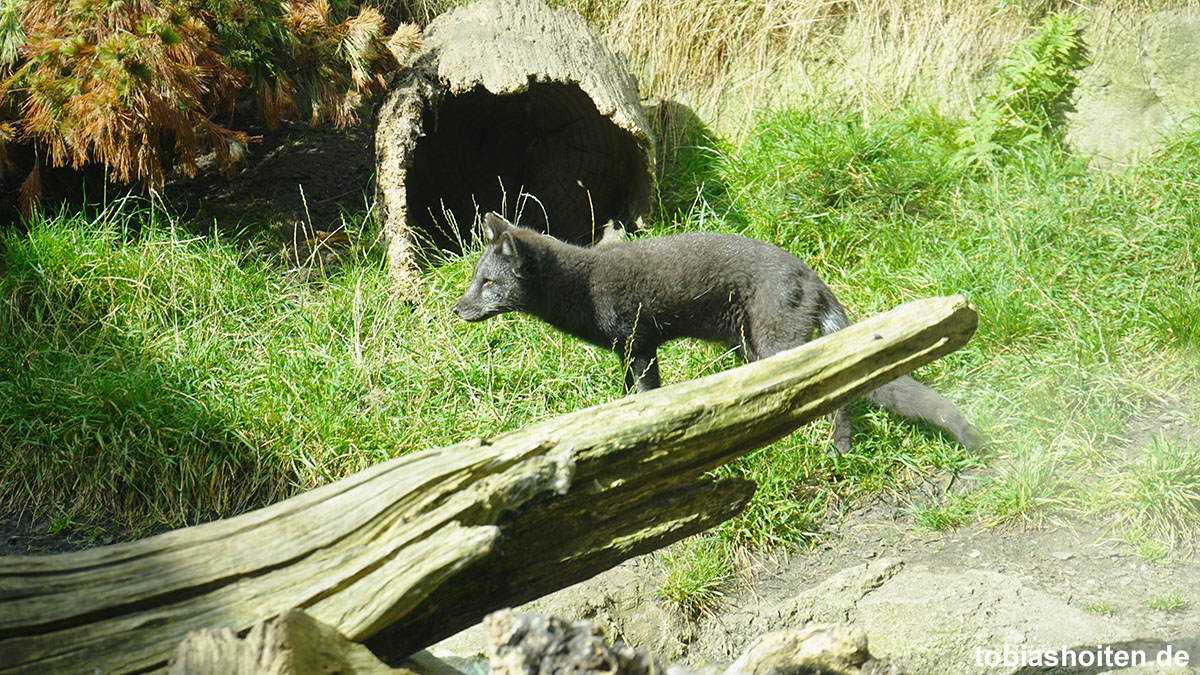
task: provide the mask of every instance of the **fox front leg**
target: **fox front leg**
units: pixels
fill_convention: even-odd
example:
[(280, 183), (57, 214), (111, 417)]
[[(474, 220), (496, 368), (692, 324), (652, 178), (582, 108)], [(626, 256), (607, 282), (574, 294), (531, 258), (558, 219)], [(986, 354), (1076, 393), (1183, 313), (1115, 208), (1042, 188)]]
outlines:
[(624, 387), (625, 393), (648, 391), (660, 387), (660, 379), (655, 350), (635, 354), (631, 354), (624, 364)]

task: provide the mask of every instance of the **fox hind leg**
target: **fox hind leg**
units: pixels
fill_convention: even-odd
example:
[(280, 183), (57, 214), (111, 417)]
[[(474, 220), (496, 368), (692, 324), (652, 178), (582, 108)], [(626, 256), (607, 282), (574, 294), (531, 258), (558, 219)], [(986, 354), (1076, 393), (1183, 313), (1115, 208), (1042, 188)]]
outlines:
[(851, 448), (852, 418), (848, 407), (843, 407), (828, 415), (831, 423), (831, 435), (829, 447), (826, 453), (831, 457), (845, 454), (849, 452)]

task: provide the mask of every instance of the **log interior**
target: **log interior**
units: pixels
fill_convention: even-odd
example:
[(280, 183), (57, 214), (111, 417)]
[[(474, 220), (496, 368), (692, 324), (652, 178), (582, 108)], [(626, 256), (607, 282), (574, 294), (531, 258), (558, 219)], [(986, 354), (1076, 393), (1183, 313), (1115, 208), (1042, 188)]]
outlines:
[(421, 244), (456, 253), (472, 242), (472, 226), (478, 214), (495, 211), (514, 221), (578, 244), (592, 244), (610, 219), (629, 229), (650, 199), (651, 177), (636, 139), (597, 110), (590, 97), (575, 84), (556, 82), (533, 82), (522, 92), (496, 95), (481, 87), (459, 94), (449, 94), (425, 111), (422, 126), (425, 135), (417, 141), (406, 177), (406, 189), (410, 206), (410, 226)]

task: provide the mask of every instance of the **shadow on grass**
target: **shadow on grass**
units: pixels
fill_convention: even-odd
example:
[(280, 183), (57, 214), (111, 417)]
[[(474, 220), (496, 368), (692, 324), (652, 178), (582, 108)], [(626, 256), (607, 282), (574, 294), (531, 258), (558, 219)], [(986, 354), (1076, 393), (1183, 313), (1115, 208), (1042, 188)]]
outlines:
[(658, 102), (651, 110), (653, 126), (658, 139), (656, 163), (658, 168), (659, 216), (662, 221), (670, 223), (686, 222), (692, 214), (704, 209), (720, 215), (727, 224), (736, 228), (744, 224), (744, 220), (737, 211), (723, 175), (722, 164), (727, 148), (719, 135), (703, 122), (689, 106), (672, 100)]
[[(140, 294), (163, 292), (153, 274), (134, 279), (129, 270), (101, 262), (110, 252), (97, 249), (95, 237), (14, 235), (0, 247), (0, 507), (29, 549), (61, 550), (68, 539), (76, 546), (110, 542), (114, 528), (127, 530), (122, 536), (139, 536), (150, 530), (193, 524), (242, 512), (281, 498), (291, 482), (290, 469), (263, 455), (247, 429), (228, 416), (230, 392), (213, 390), (211, 373), (221, 362), (186, 355), (183, 349), (174, 350), (133, 316)], [(32, 525), (48, 520), (43, 539)]]

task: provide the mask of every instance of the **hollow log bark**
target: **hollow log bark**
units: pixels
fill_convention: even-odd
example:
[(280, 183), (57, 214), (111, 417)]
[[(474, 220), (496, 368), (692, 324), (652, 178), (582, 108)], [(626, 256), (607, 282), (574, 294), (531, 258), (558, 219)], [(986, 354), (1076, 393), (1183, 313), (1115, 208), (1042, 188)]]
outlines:
[(53, 556), (0, 558), (0, 673), (145, 671), (164, 668), (173, 649), (192, 629), (228, 628), (241, 634), (259, 621), (298, 608), (391, 661), (478, 621), (488, 612), (532, 599), (723, 521), (741, 510), (754, 490), (748, 481), (702, 479), (705, 471), (779, 438), (881, 384), (964, 345), (975, 328), (976, 315), (961, 296), (917, 301), (787, 352), (735, 369), (596, 406), (515, 431), (404, 456), (261, 510), (124, 544)]

